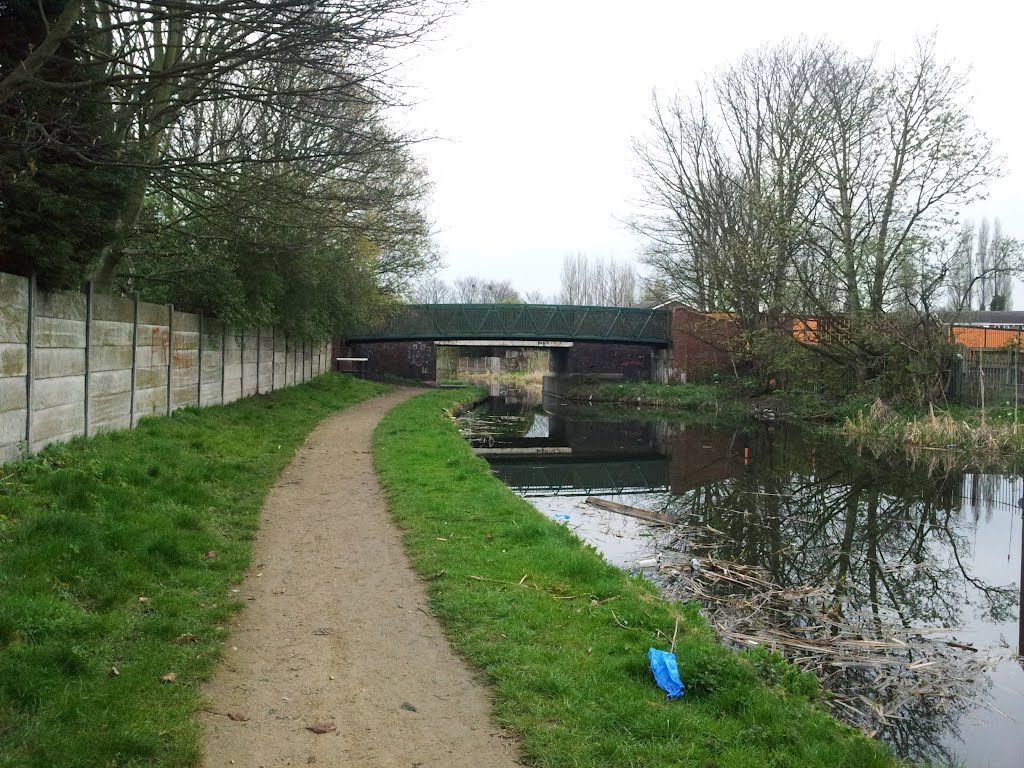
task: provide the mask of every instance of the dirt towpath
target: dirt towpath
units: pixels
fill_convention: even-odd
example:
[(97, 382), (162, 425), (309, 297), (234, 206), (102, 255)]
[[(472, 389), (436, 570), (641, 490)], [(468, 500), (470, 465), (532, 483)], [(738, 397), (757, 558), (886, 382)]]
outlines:
[[(251, 569), (240, 589), (250, 601), (234, 626), (223, 664), (205, 691), (211, 703), (204, 716), (206, 768), (262, 768), (317, 765), (333, 768), (501, 768), (519, 765), (515, 743), (490, 722), (487, 691), (463, 662), (455, 657), (437, 621), (430, 614), (425, 591), (410, 568), (372, 467), (371, 434), (384, 413), (415, 391), (403, 390), (369, 400), (329, 419), (313, 433), (274, 487), (264, 506)], [(319, 723), (337, 728), (319, 736), (306, 728)], [(231, 719), (237, 713), (249, 719)]]

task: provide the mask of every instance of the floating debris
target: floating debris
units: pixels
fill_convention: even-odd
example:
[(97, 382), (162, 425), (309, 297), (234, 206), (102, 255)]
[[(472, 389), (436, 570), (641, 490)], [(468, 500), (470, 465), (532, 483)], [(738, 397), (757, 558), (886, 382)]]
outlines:
[(815, 673), (828, 695), (823, 699), (834, 715), (871, 735), (920, 709), (954, 708), (966, 701), (984, 702), (985, 671), (1014, 656), (978, 654), (978, 649), (949, 638), (958, 629), (904, 625), (895, 617), (876, 612), (852, 610), (832, 586), (805, 585), (784, 587), (775, 583), (766, 569), (706, 556), (663, 563), (659, 569), (665, 595), (683, 601), (696, 599), (701, 603), (704, 615), (722, 639), (737, 648), (763, 647), (782, 656), (802, 671)]

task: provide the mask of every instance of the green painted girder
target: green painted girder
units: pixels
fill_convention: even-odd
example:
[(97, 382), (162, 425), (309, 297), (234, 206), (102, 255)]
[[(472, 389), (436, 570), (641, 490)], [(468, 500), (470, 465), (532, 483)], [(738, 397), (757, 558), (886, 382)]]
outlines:
[(670, 314), (667, 310), (628, 308), (557, 305), (457, 304), (431, 304), (427, 305), (406, 305), (397, 309), (381, 322), (353, 333), (347, 341), (423, 340), (498, 340), (619, 342), (666, 346), (670, 345)]

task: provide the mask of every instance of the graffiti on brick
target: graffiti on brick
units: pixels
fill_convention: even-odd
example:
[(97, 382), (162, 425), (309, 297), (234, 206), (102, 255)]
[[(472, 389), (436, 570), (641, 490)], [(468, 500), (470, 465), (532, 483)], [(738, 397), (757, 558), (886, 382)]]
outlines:
[(425, 373), (432, 367), (434, 359), (434, 352), (433, 343), (423, 342), (414, 342), (408, 345), (407, 358), (409, 364)]

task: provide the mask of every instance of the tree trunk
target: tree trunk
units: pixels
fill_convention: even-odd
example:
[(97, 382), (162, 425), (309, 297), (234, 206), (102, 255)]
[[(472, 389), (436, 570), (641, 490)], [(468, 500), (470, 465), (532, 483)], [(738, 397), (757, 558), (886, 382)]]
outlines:
[(134, 228), (143, 209), (148, 188), (146, 174), (139, 172), (125, 197), (122, 210), (118, 216), (117, 239), (103, 250), (92, 281), (96, 291), (110, 293), (113, 288), (118, 266), (123, 256), (123, 244)]

